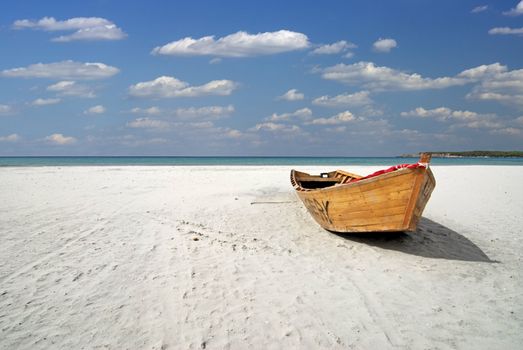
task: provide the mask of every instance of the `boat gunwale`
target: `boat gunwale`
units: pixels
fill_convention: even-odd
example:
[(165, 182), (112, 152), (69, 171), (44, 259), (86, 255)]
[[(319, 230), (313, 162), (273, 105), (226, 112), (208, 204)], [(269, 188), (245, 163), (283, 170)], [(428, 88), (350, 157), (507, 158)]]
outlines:
[(435, 184), (435, 179), (429, 167), (425, 168), (404, 168), (396, 170), (392, 172), (383, 174), (366, 179), (360, 180), (359, 181), (340, 184), (337, 184), (327, 187), (311, 189), (305, 188), (301, 186), (300, 181), (297, 180), (296, 175), (296, 171), (306, 175), (311, 176), (310, 174), (295, 170), (296, 169), (291, 169), (291, 183), (296, 184), (293, 186), (296, 191), (303, 192), (328, 192), (335, 191), (339, 190), (343, 188), (352, 187), (364, 186), (377, 181), (384, 180), (414, 172), (418, 172), (420, 176), (421, 175), (425, 176), (425, 174), (429, 176)]

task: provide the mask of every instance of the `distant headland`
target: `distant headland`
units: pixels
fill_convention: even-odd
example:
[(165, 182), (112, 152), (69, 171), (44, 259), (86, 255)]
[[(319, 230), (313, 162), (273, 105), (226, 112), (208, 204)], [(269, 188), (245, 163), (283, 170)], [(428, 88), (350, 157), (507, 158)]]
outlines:
[[(449, 158), (472, 157), (489, 157), (512, 158), (518, 158), (523, 157), (523, 151), (465, 151), (461, 152), (426, 152), (431, 153), (432, 157), (437, 158)], [(416, 154), (403, 154), (399, 157), (404, 158), (416, 158), (420, 155)]]

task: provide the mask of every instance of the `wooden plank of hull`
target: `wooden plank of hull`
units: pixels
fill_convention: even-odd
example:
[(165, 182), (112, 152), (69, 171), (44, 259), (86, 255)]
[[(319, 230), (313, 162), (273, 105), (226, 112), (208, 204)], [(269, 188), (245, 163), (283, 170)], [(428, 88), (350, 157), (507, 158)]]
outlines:
[(409, 224), (409, 231), (414, 231), (416, 228), (423, 211), (430, 197), (432, 192), (435, 187), (435, 181), (434, 177), (432, 173), (429, 168), (426, 173), (428, 174), (424, 177), (423, 183), (419, 192), (418, 198), (415, 207), (411, 216), (411, 221)]
[(352, 221), (360, 220), (370, 220), (369, 216), (373, 217), (371, 218), (377, 217), (381, 218), (393, 215), (405, 215), (405, 205), (396, 206), (385, 207), (378, 209), (367, 207), (356, 211), (352, 211), (338, 210), (333, 210), (329, 212), (330, 216), (336, 218), (341, 221), (348, 219)]
[(375, 216), (370, 213), (366, 216), (343, 218), (336, 221), (336, 225), (344, 227), (350, 226), (357, 227), (362, 226), (382, 224), (388, 226), (401, 224), (404, 217), (404, 209), (402, 212), (394, 214)]
[(385, 225), (380, 223), (378, 224), (371, 224), (363, 226), (338, 226), (337, 229), (332, 229), (324, 228), (330, 231), (344, 233), (359, 233), (380, 232), (398, 232), (407, 231), (404, 229), (398, 229), (398, 223), (394, 223), (390, 225)]
[(400, 231), (415, 230), (417, 223), (434, 187), (435, 182), (430, 170), (422, 169), (402, 169), (376, 178), (368, 179), (351, 184), (339, 185), (316, 190), (298, 190), (297, 193), (314, 219), (324, 228), (332, 231), (343, 232)]
[(369, 203), (361, 202), (362, 204), (349, 206), (343, 205), (338, 206), (338, 205), (346, 202), (337, 202), (336, 208), (342, 208), (338, 213), (333, 210), (330, 211), (334, 215), (338, 214), (342, 215), (347, 214), (357, 215), (359, 213), (371, 211), (378, 213), (384, 211), (391, 210), (395, 208), (405, 208), (408, 203), (408, 197), (404, 198), (396, 199), (391, 200), (383, 201), (373, 204)]

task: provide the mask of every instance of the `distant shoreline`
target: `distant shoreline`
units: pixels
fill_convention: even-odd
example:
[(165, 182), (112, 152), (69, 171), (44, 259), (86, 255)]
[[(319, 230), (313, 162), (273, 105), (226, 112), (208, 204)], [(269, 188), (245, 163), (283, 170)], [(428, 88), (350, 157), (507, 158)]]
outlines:
[[(466, 151), (462, 152), (430, 152), (433, 158), (489, 158), (523, 158), (523, 151)], [(404, 158), (412, 158), (418, 157), (418, 154), (403, 154), (399, 157)]]
[[(323, 166), (351, 167), (358, 166), (378, 166), (387, 167), (400, 163), (414, 163), (419, 159), (419, 155), (413, 155), (412, 158), (403, 158), (399, 156), (387, 157), (145, 157), (141, 156), (135, 157), (7, 157), (0, 157), (0, 169), (7, 167), (74, 166), (295, 166), (308, 166), (312, 165)], [(439, 166), (474, 165), (512, 165), (523, 166), (523, 157), (493, 157), (479, 156), (475, 157), (457, 156), (440, 157), (436, 155), (430, 164)]]

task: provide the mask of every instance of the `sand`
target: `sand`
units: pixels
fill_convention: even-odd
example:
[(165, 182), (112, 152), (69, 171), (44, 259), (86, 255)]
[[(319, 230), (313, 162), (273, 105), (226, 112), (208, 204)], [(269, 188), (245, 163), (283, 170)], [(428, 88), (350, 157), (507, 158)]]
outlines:
[[(523, 166), (433, 166), (437, 185), (416, 233), (383, 235), (338, 235), (322, 230), (308, 214), (289, 184), (289, 167), (37, 167), (0, 169), (0, 349), (434, 349), (520, 349), (523, 342), (523, 237)], [(367, 175), (380, 167), (355, 167), (348, 170)], [(298, 167), (302, 170), (317, 173), (337, 167)]]

